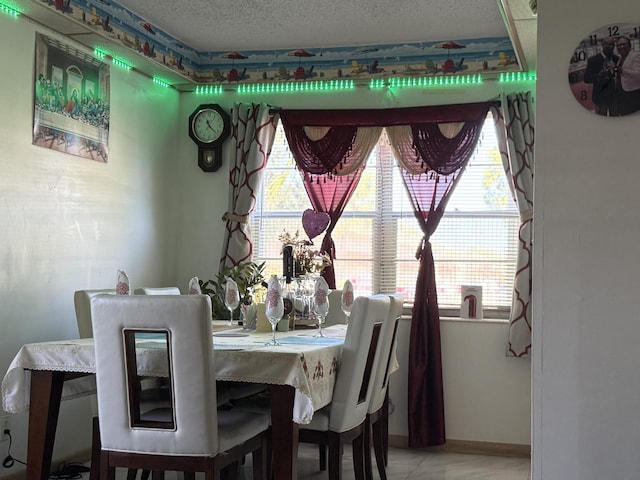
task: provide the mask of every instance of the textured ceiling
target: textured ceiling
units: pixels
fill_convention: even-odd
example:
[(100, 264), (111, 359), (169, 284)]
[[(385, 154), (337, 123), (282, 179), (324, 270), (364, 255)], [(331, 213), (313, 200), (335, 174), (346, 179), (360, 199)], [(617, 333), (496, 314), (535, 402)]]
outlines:
[(118, 4), (130, 10), (198, 51), (243, 51), (277, 49), (321, 48), (472, 39), (505, 36), (509, 35), (525, 69), (536, 69), (536, 17), (529, 6), (530, 0), (399, 0), (394, 2), (387, 0), (339, 0), (331, 2), (312, 0), (279, 0), (275, 1), (253, 0), (216, 0), (117, 0)]
[[(536, 70), (536, 17), (532, 12), (528, 0), (364, 0), (312, 1), (212, 0), (10, 0), (27, 17), (93, 49), (105, 42), (109, 55), (127, 59), (139, 70), (151, 76), (161, 73), (172, 85), (212, 81), (199, 75), (202, 71), (213, 68), (211, 64), (226, 56), (223, 52), (241, 52), (253, 59), (237, 65), (244, 67), (255, 59), (270, 57), (268, 67), (285, 59), (282, 52), (287, 50), (310, 49), (325, 61), (342, 46), (345, 65), (349, 65), (355, 52), (378, 51), (390, 55), (380, 59), (388, 71), (400, 67), (392, 65), (393, 59), (404, 67), (405, 58), (394, 52), (399, 49), (424, 51), (425, 56), (431, 56), (436, 42), (457, 41), (469, 46), (456, 59), (464, 57), (467, 63), (473, 59), (474, 45), (496, 45), (486, 53), (495, 56), (510, 43), (519, 61), (509, 69)], [(250, 81), (255, 80), (259, 70), (255, 68)], [(132, 51), (141, 58), (131, 58)], [(366, 55), (358, 60), (367, 62)], [(228, 69), (230, 60), (223, 65)]]
[(433, 41), (505, 36), (507, 32), (496, 0), (347, 0), (333, 2), (310, 0), (279, 1), (195, 0), (182, 1), (168, 0), (117, 0), (118, 3), (190, 46), (200, 51), (255, 50), (276, 49), (317, 48), (410, 42)]

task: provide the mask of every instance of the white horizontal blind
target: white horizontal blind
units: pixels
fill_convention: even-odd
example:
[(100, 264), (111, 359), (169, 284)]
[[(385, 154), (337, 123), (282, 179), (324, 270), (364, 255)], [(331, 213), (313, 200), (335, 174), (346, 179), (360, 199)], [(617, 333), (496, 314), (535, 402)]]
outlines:
[[(518, 218), (517, 209), (511, 197), (498, 152), (493, 122), (489, 116), (485, 124), (480, 142), (447, 206), (445, 215), (431, 240), (434, 253), (439, 303), (441, 307), (460, 307), (460, 285), (482, 285), (484, 308), (510, 308), (516, 257)], [(337, 257), (334, 261), (338, 289), (348, 277), (353, 283), (356, 296), (378, 292), (403, 294), (406, 301), (413, 302), (418, 265), (415, 255), (422, 237), (385, 134), (371, 154), (359, 185), (333, 232)], [(254, 240), (254, 261), (267, 261), (266, 274), (282, 274), (281, 245), (277, 238), (284, 228), (291, 233), (298, 231), (305, 237), (301, 222), (302, 213), (310, 204), (286, 142), (283, 130), (279, 125), (268, 164), (265, 179), (251, 223)], [(318, 249), (323, 235), (313, 240)]]

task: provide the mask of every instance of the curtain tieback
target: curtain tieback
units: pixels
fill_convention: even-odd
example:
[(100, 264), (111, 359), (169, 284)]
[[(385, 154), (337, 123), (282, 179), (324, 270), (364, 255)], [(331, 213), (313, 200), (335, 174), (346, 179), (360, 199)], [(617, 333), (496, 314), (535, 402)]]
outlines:
[(238, 215), (234, 213), (229, 212), (225, 212), (225, 213), (222, 217), (223, 220), (233, 221), (239, 223), (248, 224), (249, 222), (249, 216), (247, 215)]
[(520, 217), (521, 223), (532, 220), (533, 218), (533, 209), (530, 209), (520, 213)]
[(427, 235), (423, 236), (417, 249), (415, 256), (416, 259), (419, 260), (422, 258), (422, 252), (423, 252), (426, 245), (426, 242), (429, 242), (426, 236)]

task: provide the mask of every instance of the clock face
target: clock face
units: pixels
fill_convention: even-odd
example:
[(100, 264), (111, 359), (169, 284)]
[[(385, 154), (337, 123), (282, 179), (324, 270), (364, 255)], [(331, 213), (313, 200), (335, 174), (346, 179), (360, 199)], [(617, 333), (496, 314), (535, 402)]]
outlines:
[(203, 143), (212, 143), (219, 139), (224, 132), (225, 124), (224, 119), (218, 110), (206, 109), (202, 109), (193, 117), (192, 124), (192, 130), (195, 136)]
[(640, 75), (640, 24), (617, 23), (603, 26), (591, 32), (581, 40), (574, 50), (569, 62), (568, 77), (571, 90), (575, 98), (582, 107), (598, 115), (605, 116), (624, 116), (640, 110), (640, 85), (637, 80)]

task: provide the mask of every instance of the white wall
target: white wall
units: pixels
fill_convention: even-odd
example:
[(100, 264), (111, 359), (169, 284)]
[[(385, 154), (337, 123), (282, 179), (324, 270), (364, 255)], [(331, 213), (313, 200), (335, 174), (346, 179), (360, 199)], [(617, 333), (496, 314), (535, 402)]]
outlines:
[[(508, 323), (452, 320), (441, 320), (441, 330), (446, 439), (524, 445), (530, 445), (530, 358), (505, 357)], [(398, 360), (400, 367), (390, 378), (390, 396), (395, 408), (390, 418), (389, 434), (403, 437), (408, 437), (407, 394), (407, 379), (410, 320), (403, 317), (398, 330)]]
[[(216, 102), (230, 108), (234, 102), (266, 102), (277, 107), (300, 108), (382, 108), (483, 101), (498, 96), (501, 87), (492, 82), (481, 88), (371, 92), (365, 87), (350, 93), (274, 95), (255, 98), (226, 92), (222, 97), (202, 97), (159, 87), (143, 76), (111, 67), (111, 119), (109, 163), (104, 164), (31, 146), (33, 99), (33, 59), (36, 27), (24, 19), (0, 15), (0, 58), (5, 59), (0, 80), (0, 224), (3, 228), (0, 245), (0, 372), (4, 372), (23, 343), (69, 338), (77, 335), (72, 297), (75, 289), (110, 287), (114, 285), (116, 268), (126, 269), (134, 286), (177, 285), (184, 289), (192, 274), (206, 280), (216, 275), (222, 240), (222, 215), (226, 211), (228, 188), (228, 161), (218, 173), (203, 173), (196, 165), (197, 148), (187, 135), (187, 118), (198, 104)], [(526, 367), (512, 367), (528, 361), (503, 357), (504, 326), (488, 328), (489, 334), (479, 333), (478, 347), (487, 348), (471, 362), (459, 360), (469, 354), (467, 341), (477, 334), (443, 324), (446, 396), (453, 402), (447, 409), (447, 430), (449, 438), (526, 444), (529, 432), (522, 419), (529, 419), (529, 405), (519, 401), (528, 384)], [(86, 398), (63, 403), (54, 458), (61, 458), (89, 448), (90, 409)], [(478, 372), (520, 370), (523, 376), (515, 384), (506, 376), (498, 383), (499, 375), (486, 380), (492, 388), (479, 392), (470, 414), (459, 403), (461, 386), (468, 384), (466, 364), (478, 365)], [(12, 455), (23, 460), (26, 456), (26, 415), (12, 415), (10, 424), (14, 438)], [(512, 394), (516, 387), (519, 409), (501, 417), (495, 405), (497, 389)], [(474, 415), (515, 425), (512, 431), (470, 420)], [(0, 469), (0, 478), (18, 471), (18, 466), (8, 470)], [(489, 412), (478, 411), (478, 405), (488, 405)], [(482, 367), (480, 358), (488, 360), (487, 369)], [(508, 89), (532, 88), (528, 84)], [(4, 452), (7, 443), (0, 443), (0, 452)]]
[[(72, 291), (79, 289), (113, 287), (117, 268), (126, 270), (135, 286), (175, 282), (175, 239), (176, 193), (174, 183), (178, 132), (176, 128), (179, 96), (175, 91), (156, 86), (148, 79), (111, 67), (111, 120), (109, 160), (108, 164), (60, 153), (31, 145), (34, 79), (33, 74), (35, 30), (30, 22), (0, 14), (0, 57), (3, 61), (0, 89), (0, 234), (0, 371), (4, 372), (23, 343), (77, 337)], [(90, 411), (86, 400), (64, 403), (55, 457), (65, 456), (88, 448), (90, 444)], [(12, 415), (10, 421), (14, 440), (12, 456), (26, 460), (26, 415)], [(18, 471), (17, 466), (9, 470), (0, 468), (0, 477)], [(0, 456), (4, 458), (8, 444), (1, 442)]]
[(640, 212), (636, 206), (640, 168), (637, 140), (640, 129), (640, 113), (620, 118), (604, 118), (588, 112), (577, 103), (570, 92), (567, 79), (569, 60), (578, 42), (595, 29), (612, 23), (640, 23), (640, 11), (636, 2), (611, 2), (607, 4), (593, 0), (568, 0), (560, 2), (538, 2), (538, 89), (536, 147), (534, 288), (533, 439), (533, 479), (555, 480), (638, 479), (640, 475), (638, 448), (640, 441), (640, 357), (639, 353), (640, 323), (637, 310), (640, 224)]

